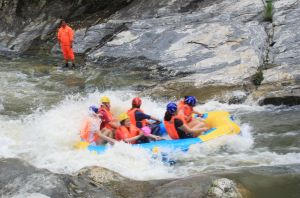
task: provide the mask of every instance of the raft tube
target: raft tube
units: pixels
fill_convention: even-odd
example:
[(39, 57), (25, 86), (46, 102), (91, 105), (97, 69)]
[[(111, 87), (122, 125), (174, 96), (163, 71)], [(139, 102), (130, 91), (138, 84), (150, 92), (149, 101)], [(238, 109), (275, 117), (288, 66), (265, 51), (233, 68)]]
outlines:
[[(228, 112), (222, 111), (217, 111), (213, 112), (210, 112), (203, 114), (202, 119), (207, 125), (210, 129), (203, 134), (195, 138), (182, 139), (174, 140), (164, 140), (147, 143), (139, 144), (135, 144), (131, 146), (138, 147), (151, 150), (152, 151), (162, 150), (166, 149), (171, 150), (178, 150), (187, 151), (191, 145), (208, 141), (226, 135), (235, 135), (240, 133), (240, 128), (234, 121), (232, 116)], [(102, 145), (96, 146), (86, 145), (89, 151), (91, 151), (99, 153), (103, 153), (106, 149), (112, 146), (106, 146)], [(166, 132), (165, 127), (161, 124), (161, 133)]]

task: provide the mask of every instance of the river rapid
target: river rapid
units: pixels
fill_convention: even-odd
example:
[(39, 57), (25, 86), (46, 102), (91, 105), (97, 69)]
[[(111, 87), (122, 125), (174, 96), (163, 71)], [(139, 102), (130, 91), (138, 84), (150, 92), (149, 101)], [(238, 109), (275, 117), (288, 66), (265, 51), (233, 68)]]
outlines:
[[(263, 197), (263, 193), (259, 190), (266, 186), (275, 192), (279, 185), (292, 187), (283, 189), (284, 193), (288, 197), (300, 197), (299, 187), (300, 175), (299, 168), (293, 171), (274, 178), (272, 174), (280, 167), (300, 166), (300, 107), (272, 106), (259, 106), (254, 103), (233, 105), (223, 104), (213, 100), (195, 107), (200, 112), (219, 110), (229, 111), (235, 118), (242, 130), (242, 136), (223, 137), (205, 144), (195, 145), (186, 153), (176, 153), (172, 156), (178, 161), (174, 167), (162, 163), (159, 159), (155, 159), (146, 151), (123, 143), (119, 143), (104, 154), (99, 155), (85, 151), (80, 151), (73, 148), (74, 143), (79, 140), (79, 129), (82, 121), (87, 114), (87, 107), (91, 105), (99, 105), (99, 98), (104, 95), (110, 96), (112, 104), (112, 110), (116, 116), (130, 107), (131, 99), (140, 94), (140, 84), (146, 89), (147, 85), (155, 83), (155, 79), (151, 79), (145, 71), (114, 67), (110, 68), (88, 67), (73, 70), (69, 69), (63, 70), (58, 66), (59, 60), (46, 57), (41, 58), (31, 57), (11, 59), (0, 58), (0, 158), (20, 158), (39, 168), (45, 168), (55, 173), (72, 174), (84, 167), (96, 165), (115, 171), (126, 177), (137, 180), (150, 180), (185, 177), (201, 174), (212, 174), (218, 172), (244, 170), (239, 174), (252, 191), (256, 191), (256, 195)], [(168, 101), (162, 98), (154, 98), (142, 96), (143, 101), (142, 108), (149, 114), (162, 118), (165, 107)], [(271, 167), (271, 171), (261, 172), (256, 176), (247, 177), (248, 171), (263, 167)], [(275, 178), (278, 185), (272, 188)], [(261, 180), (263, 174), (265, 179)]]

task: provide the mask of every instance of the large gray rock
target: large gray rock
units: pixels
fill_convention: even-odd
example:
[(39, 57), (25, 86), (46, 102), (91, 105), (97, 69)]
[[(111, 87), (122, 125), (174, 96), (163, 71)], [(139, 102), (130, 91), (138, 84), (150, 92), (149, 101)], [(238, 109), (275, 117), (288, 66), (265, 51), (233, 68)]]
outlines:
[(273, 104), (278, 105), (282, 104), (291, 105), (295, 105), (300, 104), (300, 56), (299, 58), (300, 50), (300, 36), (298, 33), (300, 30), (300, 2), (296, 0), (281, 0), (274, 3), (273, 25), (271, 35), (271, 45), (269, 51), (269, 61), (268, 66), (270, 67), (263, 71), (264, 77), (262, 84), (258, 89), (253, 91), (250, 98), (253, 100), (258, 100), (262, 104)]
[(0, 19), (1, 17), (0, 26), (0, 44), (4, 47), (1, 51), (23, 52), (27, 50), (35, 39), (39, 38), (43, 41), (47, 40), (47, 35), (54, 31), (60, 21), (58, 19), (60, 14), (64, 12), (67, 14), (63, 9), (68, 9), (72, 6), (62, 2), (58, 2), (48, 3), (45, 1), (40, 1), (32, 2), (13, 0), (15, 1), (10, 1), (2, 0), (0, 3)]
[[(121, 10), (111, 17), (108, 23), (126, 23), (128, 29), (115, 35), (111, 41), (105, 43), (102, 47), (89, 51), (87, 61), (102, 64), (108, 57), (113, 58), (111, 62), (116, 62), (120, 65), (127, 64), (131, 58), (134, 62), (138, 58), (143, 58), (153, 63), (149, 70), (153, 77), (164, 76), (163, 80), (166, 82), (149, 91), (154, 96), (183, 96), (190, 89), (191, 94), (212, 97), (212, 87), (218, 87), (223, 91), (245, 91), (243, 85), (251, 86), (251, 76), (255, 74), (258, 68), (264, 61), (268, 44), (268, 36), (263, 26), (259, 22), (263, 5), (261, 1), (231, 1), (216, 1), (213, 5), (210, 0), (193, 7), (191, 1), (158, 1), (154, 0), (146, 6), (144, 1), (136, 2)], [(223, 98), (221, 93), (219, 94), (215, 91), (219, 98)], [(134, 11), (138, 11), (130, 15), (125, 14)], [(146, 8), (151, 11), (145, 12)]]
[[(62, 17), (73, 24), (75, 30), (78, 27), (85, 27), (80, 31), (78, 33), (78, 39), (82, 38), (84, 33), (86, 38), (83, 42), (87, 43), (77, 50), (80, 53), (91, 45), (90, 34), (95, 34), (92, 32), (97, 32), (99, 28), (97, 25), (88, 32), (84, 31), (92, 24), (98, 23), (125, 6), (132, 1), (130, 0), (114, 0), (110, 1), (102, 0), (96, 0), (84, 1), (78, 0), (74, 1), (70, 0), (58, 0), (48, 1), (44, 0), (38, 1), (29, 1), (15, 0), (11, 1), (5, 0), (0, 0), (0, 53), (5, 55), (8, 53), (23, 53), (29, 50), (33, 50), (37, 51), (41, 48), (47, 51), (55, 45), (55, 37), (57, 28), (61, 17)], [(98, 35), (93, 37), (95, 43), (99, 43)], [(109, 27), (105, 28), (109, 33)], [(99, 34), (105, 34), (105, 31), (104, 31)]]

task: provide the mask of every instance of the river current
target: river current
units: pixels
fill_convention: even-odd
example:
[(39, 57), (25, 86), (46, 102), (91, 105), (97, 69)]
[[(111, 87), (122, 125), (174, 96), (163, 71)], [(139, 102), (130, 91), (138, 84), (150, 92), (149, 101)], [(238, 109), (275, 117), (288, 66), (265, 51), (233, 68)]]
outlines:
[[(95, 165), (107, 168), (117, 172), (126, 177), (138, 180), (147, 180), (184, 177), (200, 174), (227, 171), (244, 170), (268, 166), (275, 170), (280, 166), (300, 165), (300, 107), (272, 106), (259, 106), (255, 103), (231, 105), (223, 104), (213, 100), (195, 107), (200, 112), (219, 110), (229, 111), (240, 125), (242, 130), (242, 136), (223, 137), (207, 143), (193, 146), (187, 153), (177, 153), (173, 154), (177, 162), (175, 166), (169, 166), (163, 163), (159, 159), (155, 159), (146, 151), (123, 143), (119, 143), (104, 154), (99, 155), (85, 151), (80, 151), (73, 148), (74, 143), (79, 140), (79, 129), (82, 121), (87, 114), (87, 107), (91, 105), (99, 105), (99, 98), (104, 95), (110, 96), (112, 104), (112, 110), (116, 116), (129, 108), (131, 99), (139, 94), (137, 87), (153, 83), (155, 80), (147, 77), (147, 71), (126, 70), (121, 68), (111, 68), (89, 67), (72, 70), (64, 70), (57, 66), (58, 59), (29, 57), (12, 59), (0, 58), (0, 158), (20, 158), (39, 168), (45, 168), (55, 173), (72, 174), (84, 167)], [(161, 98), (155, 99), (148, 97), (142, 97), (143, 101), (142, 108), (149, 114), (162, 118), (167, 101)], [(249, 183), (255, 183), (257, 178), (249, 178)], [(290, 174), (300, 176), (300, 172), (296, 171)], [(295, 189), (292, 194), (300, 195)], [(286, 178), (293, 178), (289, 174)], [(272, 176), (268, 171), (267, 176)]]

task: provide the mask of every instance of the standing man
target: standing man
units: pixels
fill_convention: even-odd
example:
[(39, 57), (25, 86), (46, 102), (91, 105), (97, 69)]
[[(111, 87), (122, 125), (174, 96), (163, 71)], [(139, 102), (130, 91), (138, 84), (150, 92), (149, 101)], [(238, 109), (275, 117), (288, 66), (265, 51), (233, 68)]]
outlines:
[(70, 60), (72, 63), (72, 67), (75, 67), (74, 56), (73, 50), (72, 48), (73, 46), (74, 32), (71, 27), (68, 26), (64, 20), (62, 20), (61, 23), (57, 36), (59, 44), (60, 44), (62, 53), (65, 60), (65, 67), (68, 67), (68, 61)]

